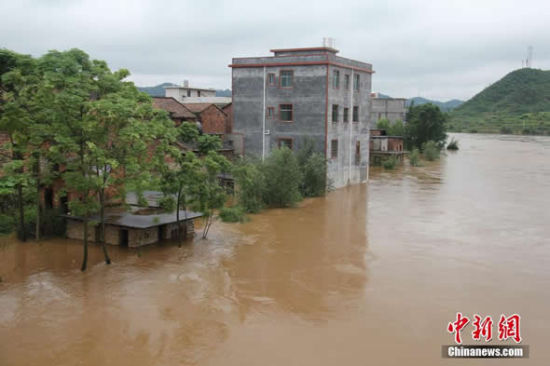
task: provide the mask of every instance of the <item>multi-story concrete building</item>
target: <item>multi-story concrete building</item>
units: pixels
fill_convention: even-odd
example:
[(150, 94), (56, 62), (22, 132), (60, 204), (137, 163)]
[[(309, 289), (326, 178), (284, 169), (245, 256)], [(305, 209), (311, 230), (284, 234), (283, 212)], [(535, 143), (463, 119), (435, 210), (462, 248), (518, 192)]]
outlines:
[(406, 114), (407, 110), (405, 98), (395, 98), (379, 97), (377, 93), (371, 93), (371, 112), (370, 117), (371, 119), (370, 128), (376, 128), (377, 122), (381, 119), (388, 119), (392, 124), (398, 120), (405, 122)]
[(338, 50), (330, 47), (316, 47), (312, 48), (284, 49), (272, 50), (274, 56), (262, 57), (234, 58), (232, 64), (233, 116), (233, 134), (235, 151), (264, 158), (275, 148), (284, 145), (296, 150), (300, 148), (306, 139), (312, 139), (315, 143), (317, 151), (325, 155), (328, 161), (327, 174), (335, 187), (366, 181), (368, 177), (369, 129), (369, 99), (371, 87), (372, 64), (365, 63), (337, 56)]

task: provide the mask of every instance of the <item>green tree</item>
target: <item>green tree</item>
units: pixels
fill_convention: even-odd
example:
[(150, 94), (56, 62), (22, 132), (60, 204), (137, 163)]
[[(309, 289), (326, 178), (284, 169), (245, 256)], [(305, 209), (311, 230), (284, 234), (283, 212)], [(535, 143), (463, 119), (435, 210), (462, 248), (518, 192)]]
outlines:
[(2, 168), (6, 176), (2, 177), (4, 190), (10, 187), (15, 191), (19, 220), (19, 231), (21, 240), (26, 242), (25, 207), (25, 189), (29, 189), (31, 175), (25, 169), (25, 157), (29, 154), (28, 137), (28, 132), (32, 124), (32, 117), (29, 112), (28, 85), (34, 83), (35, 61), (29, 56), (22, 55), (6, 50), (0, 50), (0, 130), (9, 136), (9, 144), (1, 149), (12, 155), (6, 158), (7, 162)]
[(390, 122), (387, 118), (383, 118), (379, 120), (378, 120), (376, 124), (376, 128), (388, 131), (390, 128)]
[(401, 120), (397, 120), (390, 126), (389, 131), (388, 135), (389, 134), (391, 136), (405, 136), (405, 126)]
[(291, 150), (286, 147), (273, 150), (268, 158), (264, 162), (263, 167), (266, 184), (266, 190), (264, 194), (264, 200), (267, 205), (275, 207), (283, 207), (292, 206), (301, 200), (300, 187), (302, 179), (302, 174), (296, 157)]
[(165, 200), (168, 198), (172, 200), (173, 195), (177, 198), (174, 203), (164, 205), (170, 212), (175, 206), (178, 241), (180, 245), (183, 238), (180, 229), (180, 210), (184, 209), (184, 219), (187, 220), (187, 209), (189, 204), (192, 204), (193, 194), (198, 188), (196, 187), (202, 183), (201, 166), (201, 162), (192, 151), (184, 154), (180, 151), (176, 149), (172, 151), (173, 161), (171, 165), (165, 165), (161, 188), (165, 196)]
[(231, 163), (223, 156), (214, 151), (209, 151), (206, 156), (202, 157), (201, 161), (202, 165), (201, 173), (198, 177), (197, 184), (192, 185), (191, 191), (192, 199), (192, 208), (204, 214), (205, 220), (205, 225), (203, 231), (202, 238), (206, 239), (211, 226), (213, 222), (214, 211), (223, 207), (226, 200), (226, 194), (224, 188), (220, 185), (219, 178), (219, 174), (223, 172), (230, 172)]
[(98, 183), (97, 193), (100, 207), (100, 221), (99, 240), (103, 247), (107, 263), (109, 262), (105, 244), (105, 218), (106, 192), (118, 190), (123, 199), (125, 195), (125, 185), (129, 184), (135, 187), (141, 187), (143, 181), (150, 181), (154, 160), (149, 155), (149, 148), (157, 139), (164, 138), (169, 134), (174, 132), (173, 122), (163, 113), (159, 113), (153, 109), (150, 97), (138, 91), (132, 83), (122, 82), (128, 73), (125, 69), (112, 73), (105, 64), (99, 64), (101, 76), (97, 79), (101, 92), (90, 103), (89, 115), (93, 122), (95, 130), (91, 137), (93, 142), (90, 146), (91, 159), (95, 161), (93, 166)]
[[(120, 78), (125, 72), (118, 75), (111, 73), (104, 62), (89, 59), (88, 54), (76, 49), (64, 52), (52, 51), (38, 59), (38, 66), (42, 72), (44, 91), (52, 97), (49, 102), (52, 119), (51, 127), (54, 132), (50, 152), (63, 162), (64, 169), (61, 174), (69, 200), (68, 204), (72, 215), (81, 217), (83, 221), (83, 259), (81, 268), (83, 272), (87, 267), (88, 245), (88, 235), (91, 216), (97, 213), (101, 206), (96, 194), (104, 188), (104, 181), (108, 181), (107, 165), (117, 165), (102, 148), (106, 139), (113, 138), (105, 129), (103, 109), (100, 102), (108, 93), (117, 91), (112, 85), (112, 78)], [(106, 264), (110, 262), (105, 246), (103, 246)]]
[(256, 213), (262, 210), (265, 204), (263, 198), (266, 187), (265, 176), (259, 161), (241, 160), (234, 164), (232, 172), (235, 181), (237, 201), (240, 206), (248, 213)]
[(444, 145), (447, 136), (445, 132), (445, 127), (446, 115), (436, 106), (430, 103), (417, 106), (411, 106), (407, 114), (407, 122), (405, 132), (405, 140), (408, 148), (411, 149), (415, 147), (421, 148), (423, 144), (430, 140), (435, 142), (440, 148)]
[(222, 145), (218, 136), (200, 135), (195, 123), (185, 122), (178, 127), (178, 140), (193, 146), (197, 146), (199, 151), (199, 157), (191, 151), (183, 152), (173, 146), (168, 147), (172, 160), (171, 164), (162, 164), (162, 190), (165, 196), (164, 202), (169, 209), (172, 205), (168, 202), (175, 196), (176, 217), (178, 229), (178, 238), (180, 242), (182, 237), (180, 233), (180, 209), (184, 210), (186, 216), (188, 206), (204, 214), (205, 224), (202, 237), (206, 238), (213, 221), (214, 211), (222, 207), (226, 198), (224, 189), (219, 183), (219, 173), (231, 171), (231, 165), (228, 160), (217, 152)]
[(300, 192), (303, 197), (313, 197), (325, 195), (328, 185), (327, 178), (327, 162), (323, 155), (317, 152), (315, 148), (315, 142), (312, 138), (307, 138), (302, 141), (302, 147), (297, 151), (296, 156), (302, 175), (302, 179), (300, 183)]

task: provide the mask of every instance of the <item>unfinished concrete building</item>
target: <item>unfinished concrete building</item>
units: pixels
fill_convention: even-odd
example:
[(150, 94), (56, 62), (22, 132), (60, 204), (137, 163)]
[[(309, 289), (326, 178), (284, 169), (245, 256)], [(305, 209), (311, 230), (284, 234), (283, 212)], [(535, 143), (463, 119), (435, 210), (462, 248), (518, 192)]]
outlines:
[(328, 158), (327, 174), (335, 188), (368, 180), (369, 142), (369, 101), (371, 86), (372, 65), (367, 63), (336, 56), (339, 50), (329, 47), (314, 47), (312, 48), (282, 49), (271, 50), (274, 56), (262, 57), (234, 58), (232, 64), (233, 116), (233, 142), (236, 153), (259, 156), (264, 159), (274, 149), (284, 145), (294, 150), (300, 149), (306, 139), (312, 139), (318, 151)]
[(222, 106), (231, 102), (231, 97), (217, 97), (215, 89), (198, 88), (189, 86), (189, 82), (185, 80), (182, 86), (175, 85), (165, 87), (165, 97), (170, 97), (175, 99), (181, 103), (214, 103)]
[(407, 110), (406, 103), (407, 99), (403, 98), (395, 98), (381, 97), (376, 93), (371, 93), (371, 103), (370, 126), (371, 129), (375, 128), (378, 121), (382, 119), (386, 119), (393, 123), (398, 120), (405, 122)]

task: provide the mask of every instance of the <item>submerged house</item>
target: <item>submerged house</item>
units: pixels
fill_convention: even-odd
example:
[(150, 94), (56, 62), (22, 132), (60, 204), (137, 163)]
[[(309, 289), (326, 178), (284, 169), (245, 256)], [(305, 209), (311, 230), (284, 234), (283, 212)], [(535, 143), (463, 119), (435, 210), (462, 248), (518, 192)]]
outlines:
[(382, 129), (377, 129), (369, 131), (371, 132), (369, 147), (370, 152), (369, 154), (370, 158), (369, 161), (370, 165), (381, 165), (387, 158), (395, 157), (398, 161), (402, 161), (405, 154), (404, 148), (404, 138), (401, 136), (390, 136), (386, 135), (386, 131)]
[[(127, 195), (127, 203), (131, 205), (131, 212), (110, 212), (105, 215), (105, 240), (107, 244), (131, 247), (138, 247), (156, 243), (160, 241), (177, 239), (178, 228), (176, 211), (168, 213), (162, 211), (158, 204), (158, 199), (163, 196), (160, 192), (146, 191), (144, 197), (148, 207), (144, 208), (137, 208), (137, 196), (131, 193)], [(62, 215), (67, 221), (66, 234), (67, 238), (80, 240), (84, 240), (83, 218), (71, 215)], [(180, 210), (179, 214), (182, 237), (187, 238), (194, 234), (194, 220), (204, 215), (196, 212)], [(89, 241), (99, 241), (100, 220), (98, 215), (89, 219), (88, 236)]]
[[(176, 212), (168, 213), (146, 214), (147, 215), (124, 212), (120, 213), (111, 213), (106, 215), (105, 220), (105, 243), (113, 245), (118, 245), (130, 247), (138, 247), (159, 242), (164, 240), (177, 239), (177, 223)], [(69, 215), (64, 215), (67, 221), (66, 237), (72, 239), (84, 240), (83, 218)], [(180, 225), (183, 237), (188, 237), (194, 233), (194, 219), (203, 216), (199, 213), (180, 210)], [(94, 226), (89, 224), (88, 235), (88, 241), (99, 241), (99, 217), (94, 217), (90, 220), (96, 224)]]

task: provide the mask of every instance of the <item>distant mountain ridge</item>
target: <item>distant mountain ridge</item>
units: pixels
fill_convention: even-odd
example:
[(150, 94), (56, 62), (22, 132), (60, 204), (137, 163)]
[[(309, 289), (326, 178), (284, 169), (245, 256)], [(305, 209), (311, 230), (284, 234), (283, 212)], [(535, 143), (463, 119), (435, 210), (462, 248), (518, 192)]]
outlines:
[[(438, 106), (441, 110), (447, 112), (459, 106), (464, 102), (458, 99), (454, 99), (444, 102), (433, 100), (421, 97), (414, 97), (406, 100), (406, 106), (409, 107), (413, 102), (415, 106), (416, 105), (420, 105), (424, 104), (431, 103)], [(381, 93), (377, 93), (379, 98), (392, 98), (391, 96)]]
[(458, 107), (464, 103), (462, 100), (454, 99), (444, 102), (432, 100), (421, 97), (415, 97), (407, 100), (407, 106), (410, 106), (413, 102), (415, 106), (416, 105), (420, 105), (424, 104), (431, 103), (438, 106), (442, 111), (447, 112), (452, 110)]
[(550, 134), (550, 70), (544, 70), (528, 68), (523, 68), (511, 72), (485, 89), (457, 108), (450, 114), (449, 129), (457, 131), (511, 133), (538, 134)]
[[(177, 86), (177, 84), (167, 82), (155, 86), (143, 87), (136, 87), (141, 91), (146, 93), (153, 97), (165, 97), (165, 88), (169, 86)], [(226, 89), (224, 90), (216, 90), (216, 97), (231, 97), (232, 94), (230, 89)]]

